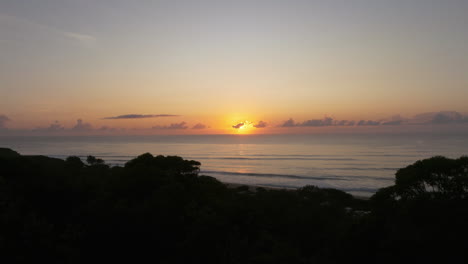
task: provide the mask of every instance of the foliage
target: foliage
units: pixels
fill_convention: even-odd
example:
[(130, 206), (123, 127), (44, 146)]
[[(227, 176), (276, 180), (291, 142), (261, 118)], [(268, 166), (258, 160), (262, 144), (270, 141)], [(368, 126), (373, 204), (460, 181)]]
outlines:
[[(95, 165), (104, 164), (104, 161), (101, 159), (99, 159), (93, 156), (87, 156), (87, 159), (86, 160), (89, 165)], [(71, 158), (70, 156), (69, 158)]]
[(254, 191), (247, 187), (231, 188), (211, 177), (198, 175), (200, 163), (173, 156), (156, 156), (146, 153), (128, 162), (122, 167), (111, 167), (90, 155), (84, 164), (78, 156), (63, 160), (39, 156), (0, 156), (0, 250), (4, 263), (23, 263), (46, 261), (50, 263), (121, 262), (189, 263), (284, 263), (401, 262), (413, 258), (426, 262), (446, 260), (452, 262), (465, 260), (467, 243), (461, 237), (468, 235), (464, 228), (468, 215), (465, 196), (466, 158), (451, 160), (439, 157), (418, 162), (398, 171), (395, 185), (379, 190), (370, 201), (356, 199), (350, 195), (338, 190), (306, 186), (297, 190), (275, 190), (260, 188)]
[(5, 158), (13, 157), (17, 157), (21, 155), (20, 154), (10, 149), (6, 148), (0, 148), (0, 157)]
[[(381, 243), (374, 246), (378, 246), (376, 250), (386, 253), (388, 262), (399, 261), (403, 256), (407, 259), (410, 255), (413, 259), (423, 262), (466, 262), (468, 256), (465, 253), (468, 243), (464, 238), (468, 236), (468, 232), (463, 226), (468, 222), (468, 157), (453, 159), (438, 156), (418, 161), (413, 164), (398, 170), (396, 174), (395, 185), (380, 189), (372, 198), (373, 209), (372, 214), (374, 227), (379, 231), (380, 238), (372, 237)], [(421, 254), (421, 252), (431, 252), (431, 254)]]

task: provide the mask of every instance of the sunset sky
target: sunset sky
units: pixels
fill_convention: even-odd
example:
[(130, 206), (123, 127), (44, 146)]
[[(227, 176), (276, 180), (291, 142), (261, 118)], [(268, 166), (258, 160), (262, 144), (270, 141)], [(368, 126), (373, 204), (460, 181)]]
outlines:
[(131, 133), (138, 131), (157, 134), (278, 133), (312, 132), (316, 130), (363, 129), (373, 126), (383, 130), (402, 125), (406, 128), (416, 124), (468, 126), (468, 1), (462, 0), (367, 0), (316, 0), (239, 0), (235, 1), (205, 0), (130, 1), (126, 0), (1, 0), (0, 5), (0, 131), (81, 132)]

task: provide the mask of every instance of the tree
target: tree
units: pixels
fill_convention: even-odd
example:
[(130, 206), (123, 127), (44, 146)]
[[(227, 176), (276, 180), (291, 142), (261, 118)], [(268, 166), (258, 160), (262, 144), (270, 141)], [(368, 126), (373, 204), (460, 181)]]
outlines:
[(154, 156), (149, 153), (145, 153), (132, 160), (128, 161), (125, 165), (125, 168), (148, 168), (155, 169), (161, 171), (172, 172), (175, 174), (190, 174), (197, 175), (199, 171), (200, 162), (192, 160), (184, 160), (183, 158), (176, 156), (161, 156), (163, 155)]
[(395, 185), (390, 187), (379, 190), (374, 197), (380, 200), (385, 197), (390, 199), (397, 200), (428, 199), (461, 199), (468, 198), (468, 157), (464, 156), (457, 159), (451, 159), (441, 156), (436, 156), (428, 159), (418, 161), (413, 164), (398, 170), (396, 176)]
[(79, 157), (75, 156), (68, 156), (65, 161), (67, 166), (68, 166), (72, 168), (80, 168), (84, 167), (85, 164), (83, 162)]
[(89, 165), (97, 165), (104, 164), (104, 160), (100, 159), (90, 155), (91, 156), (88, 156), (86, 160)]
[(65, 161), (65, 165), (66, 169), (68, 169), (71, 174), (76, 176), (79, 175), (82, 170), (85, 166), (84, 162), (78, 157), (76, 156), (68, 156)]

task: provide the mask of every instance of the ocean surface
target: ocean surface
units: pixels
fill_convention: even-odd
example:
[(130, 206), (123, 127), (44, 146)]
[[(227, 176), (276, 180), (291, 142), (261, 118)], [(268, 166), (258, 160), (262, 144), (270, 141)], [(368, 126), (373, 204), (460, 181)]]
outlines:
[(455, 158), (468, 154), (468, 134), (424, 135), (346, 135), (228, 135), (176, 136), (106, 136), (30, 137), (0, 137), (0, 147), (11, 148), (24, 155), (44, 155), (63, 159), (71, 155), (86, 158), (87, 154), (101, 158), (111, 165), (122, 165), (129, 160), (141, 154), (148, 152), (154, 155), (175, 155), (202, 162), (201, 174), (212, 176), (223, 182), (255, 185), (269, 187), (298, 188), (307, 185), (336, 188), (355, 195), (370, 196), (378, 189), (393, 184), (396, 171), (419, 160), (439, 155)]

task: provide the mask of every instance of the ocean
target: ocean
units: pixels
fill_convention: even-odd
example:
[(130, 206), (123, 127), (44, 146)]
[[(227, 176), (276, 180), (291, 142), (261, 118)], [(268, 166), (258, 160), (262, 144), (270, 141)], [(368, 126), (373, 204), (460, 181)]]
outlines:
[(282, 188), (298, 188), (308, 185), (338, 189), (360, 196), (370, 196), (380, 188), (392, 185), (396, 171), (419, 160), (438, 155), (455, 158), (468, 154), (468, 134), (448, 134), (442, 135), (426, 134), (422, 135), (414, 134), (399, 135), (381, 134), (353, 135), (349, 134), (333, 135), (320, 134), (322, 135), (227, 135), (151, 136), (81, 136), (47, 137), (43, 136), (31, 137), (0, 137), (0, 147), (8, 147), (24, 155), (44, 155), (64, 159), (69, 156), (78, 156), (85, 159), (88, 154), (105, 160), (108, 165), (121, 166), (129, 160), (141, 154), (148, 152), (154, 155), (175, 155), (201, 162), (201, 174), (214, 177), (223, 182)]

